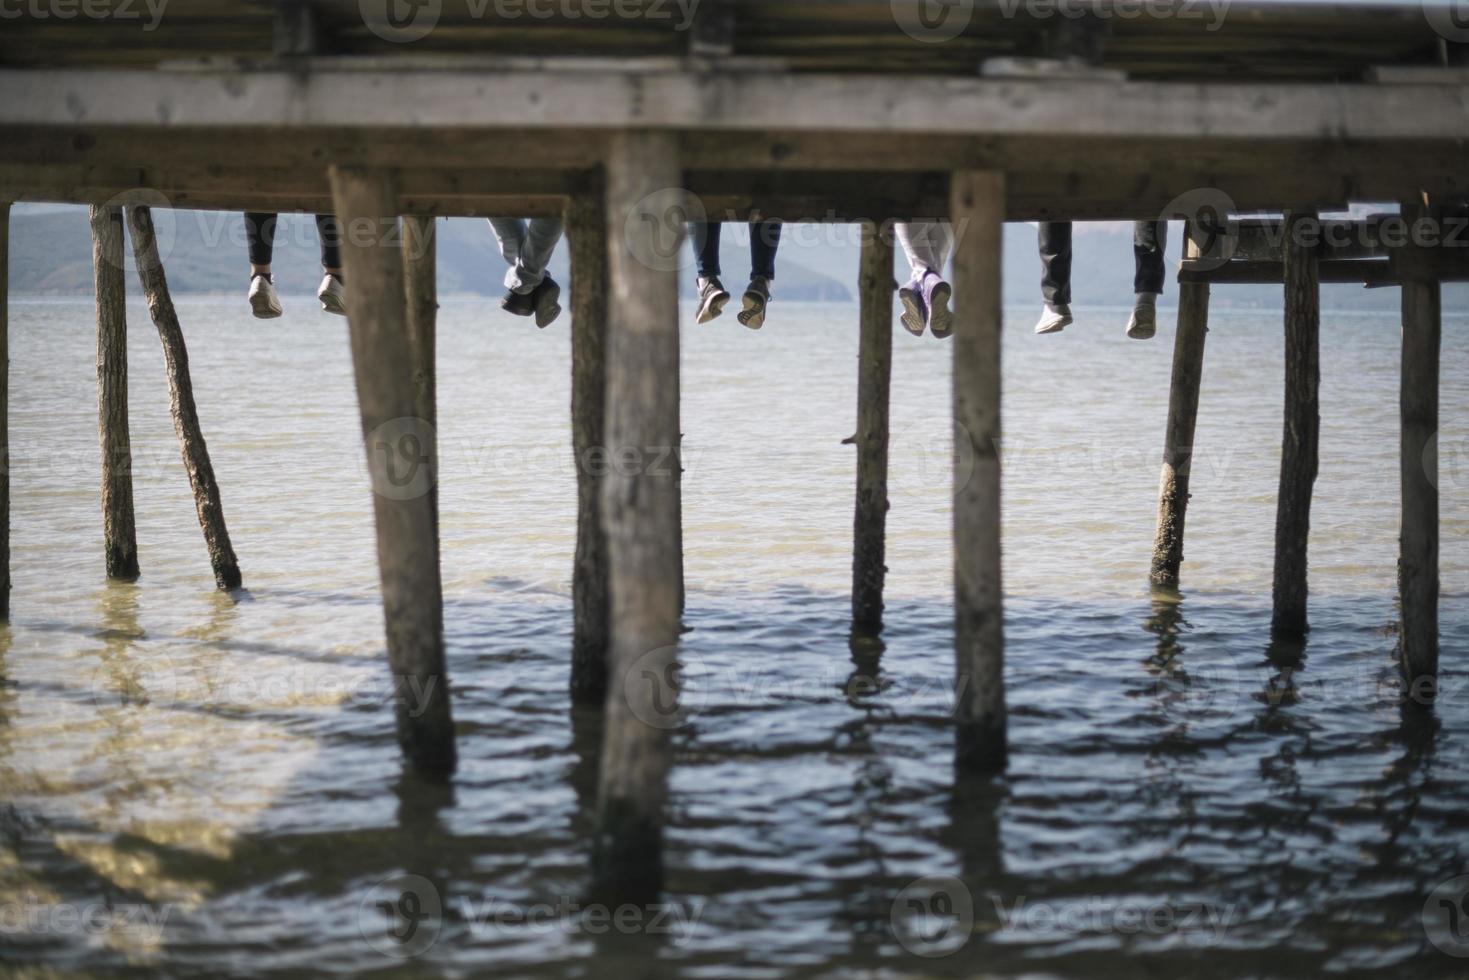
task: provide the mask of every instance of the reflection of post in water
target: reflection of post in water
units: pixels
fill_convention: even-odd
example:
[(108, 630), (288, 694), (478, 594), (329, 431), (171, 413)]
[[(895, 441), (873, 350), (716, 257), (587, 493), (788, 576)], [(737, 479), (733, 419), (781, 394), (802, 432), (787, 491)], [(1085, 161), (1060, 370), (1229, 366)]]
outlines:
[(567, 780), (575, 794), (576, 806), (572, 829), (574, 835), (579, 839), (594, 832), (601, 753), (603, 715), (600, 709), (573, 704), (570, 710), (571, 740), (570, 748), (575, 758), (567, 773)]
[(1264, 654), (1271, 668), (1271, 674), (1265, 685), (1263, 699), (1268, 709), (1272, 710), (1282, 705), (1295, 704), (1299, 699), (1299, 691), (1294, 677), (1304, 664), (1306, 641), (1304, 636), (1280, 633), (1273, 636)]
[(999, 926), (996, 900), (1009, 907), (1019, 898), (1020, 883), (1010, 882), (1005, 871), (999, 811), (1008, 793), (1003, 779), (958, 771), (948, 806), (949, 823), (943, 842), (957, 854), (959, 861), (957, 876), (963, 881), (972, 898), (976, 931), (989, 931)]
[(146, 637), (139, 623), (138, 586), (114, 580), (97, 592), (99, 630), (96, 635), (103, 643), (97, 667), (92, 673), (91, 692), (98, 709), (98, 717), (106, 729), (97, 752), (106, 758), (115, 785), (144, 785), (146, 776), (135, 768), (134, 760), (141, 757), (147, 747), (139, 708), (153, 703), (166, 704), (178, 681), (168, 660), (142, 654), (133, 656), (134, 645)]
[(1157, 636), (1156, 650), (1146, 662), (1150, 672), (1174, 673), (1181, 670), (1180, 658), (1185, 648), (1179, 640), (1182, 630), (1188, 626), (1182, 615), (1183, 594), (1176, 589), (1160, 586), (1152, 588), (1151, 599), (1151, 613), (1142, 628)]

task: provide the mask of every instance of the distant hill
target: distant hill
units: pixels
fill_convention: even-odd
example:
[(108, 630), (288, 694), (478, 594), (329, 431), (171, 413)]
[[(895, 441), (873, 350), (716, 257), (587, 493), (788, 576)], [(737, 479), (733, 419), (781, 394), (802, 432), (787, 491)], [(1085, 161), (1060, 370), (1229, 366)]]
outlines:
[[(89, 295), (92, 288), (90, 239), (85, 208), (50, 205), (17, 205), (12, 214), (11, 289), (20, 294)], [(243, 293), (248, 283), (243, 218), (233, 213), (180, 211), (155, 215), (171, 288), (180, 293)], [(784, 232), (774, 288), (778, 298), (797, 301), (850, 302), (854, 297), (860, 248), (857, 225), (789, 225)], [(1080, 223), (1076, 228), (1073, 291), (1076, 307), (1121, 306), (1131, 302), (1133, 270), (1130, 224), (1121, 222)], [(442, 294), (500, 295), (505, 264), (486, 220), (456, 217), (439, 221), (439, 287)], [(278, 232), (274, 269), (281, 292), (296, 295), (314, 292), (320, 277), (316, 229), (310, 215), (283, 215)], [(1016, 223), (1005, 226), (1004, 282), (1007, 304), (1039, 305), (1039, 266), (1034, 225)], [(1324, 285), (1323, 308), (1389, 312), (1399, 306), (1398, 290)], [(1281, 287), (1266, 285), (1215, 286), (1212, 301), (1217, 307), (1280, 307)], [(727, 223), (722, 236), (726, 286), (736, 289), (747, 271), (747, 229)], [(1171, 276), (1179, 255), (1181, 224), (1171, 225), (1167, 251), (1171, 278), (1163, 302), (1171, 307), (1177, 290)], [(1462, 309), (1469, 296), (1469, 284), (1451, 284), (1444, 287), (1445, 307)], [(552, 274), (564, 284), (568, 279), (566, 249), (561, 247), (552, 261)], [(694, 276), (690, 252), (680, 286), (686, 297), (693, 294)], [(904, 280), (908, 270), (900, 256), (897, 275)]]

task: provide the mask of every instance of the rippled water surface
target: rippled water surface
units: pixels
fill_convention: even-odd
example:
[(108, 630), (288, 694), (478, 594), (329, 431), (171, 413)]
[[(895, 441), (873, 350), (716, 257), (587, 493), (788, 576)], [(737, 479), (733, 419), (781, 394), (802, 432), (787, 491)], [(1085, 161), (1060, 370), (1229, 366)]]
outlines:
[[(667, 852), (671, 929), (628, 936), (586, 920), (526, 923), (513, 910), (579, 902), (585, 887), (599, 720), (571, 711), (567, 695), (575, 497), (569, 448), (567, 324), (540, 333), (481, 301), (447, 301), (441, 315), (442, 511), (447, 630), (462, 767), (447, 791), (402, 776), (388, 707), (369, 491), (362, 471), (345, 325), (296, 298), (280, 321), (257, 323), (235, 298), (181, 301), (199, 406), (248, 591), (216, 594), (172, 432), (158, 344), (141, 306), (131, 308), (132, 420), (142, 579), (134, 586), (103, 582), (90, 303), (17, 301), (11, 308), (14, 620), (0, 635), (0, 958), (12, 967), (198, 975), (379, 971), (412, 975), (689, 976), (883, 975), (1208, 976), (1340, 974), (1463, 975), (1465, 964), (1428, 943), (1421, 914), (1436, 884), (1469, 870), (1469, 555), (1469, 342), (1465, 319), (1446, 318), (1443, 363), (1443, 697), (1430, 719), (1400, 708), (1392, 683), (1397, 506), (1397, 327), (1393, 317), (1329, 313), (1323, 319), (1321, 465), (1311, 539), (1312, 631), (1303, 652), (1269, 644), (1269, 594), (1282, 393), (1279, 314), (1216, 312), (1208, 345), (1182, 596), (1152, 596), (1146, 587), (1173, 331), (1148, 344), (1122, 338), (1123, 311), (1092, 311), (1062, 336), (1032, 337), (1028, 309), (1009, 310), (1005, 347), (1005, 580), (1012, 765), (1003, 780), (955, 788), (952, 771), (948, 346), (896, 336), (886, 649), (850, 647), (847, 630), (855, 418), (856, 309), (778, 304), (758, 335), (727, 319), (684, 331), (685, 500), (691, 720), (675, 737)], [(374, 885), (405, 873), (427, 878), (445, 910), (435, 942), (411, 960), (385, 954)], [(905, 886), (930, 875), (959, 878), (973, 922), (941, 948), (915, 941)]]

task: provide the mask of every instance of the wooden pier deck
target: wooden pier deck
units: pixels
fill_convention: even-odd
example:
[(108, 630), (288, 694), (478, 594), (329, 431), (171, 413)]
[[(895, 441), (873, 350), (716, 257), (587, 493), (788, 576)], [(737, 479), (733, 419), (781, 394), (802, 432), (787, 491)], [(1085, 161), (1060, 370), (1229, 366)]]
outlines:
[[(675, 669), (681, 602), (677, 263), (663, 263), (691, 215), (818, 221), (952, 220), (961, 229), (955, 258), (954, 419), (977, 465), (955, 492), (956, 761), (960, 773), (1003, 769), (1006, 758), (1000, 546), (1000, 224), (1008, 219), (1187, 219), (1196, 234), (1184, 267), (1152, 578), (1162, 587), (1178, 584), (1210, 281), (1282, 281), (1288, 364), (1275, 597), (1277, 629), (1307, 628), (1306, 535), (1315, 470), (1320, 280), (1402, 285), (1402, 659), (1406, 683), (1431, 687), (1437, 666), (1437, 491), (1435, 477), (1440, 280), (1469, 278), (1465, 249), (1416, 239), (1349, 248), (1274, 237), (1355, 202), (1398, 202), (1407, 218), (1440, 226), (1469, 195), (1469, 76), (1460, 29), (1434, 4), (1092, 3), (989, 2), (906, 0), (277, 0), (209, 0), (166, 6), (154, 23), (145, 3), (107, 0), (66, 18), (46, 4), (0, 22), (0, 200), (93, 204), (98, 247), (100, 421), (106, 447), (108, 571), (130, 575), (131, 494), (116, 478), (126, 450), (125, 362), (120, 363), (119, 285), (101, 267), (118, 252), (123, 207), (146, 260), (149, 207), (335, 211), (348, 229), (344, 251), (353, 357), (373, 479), (389, 656), (394, 676), (428, 703), (399, 702), (399, 731), (410, 763), (427, 772), (450, 772), (456, 757), (442, 634), (435, 492), (400, 493), (398, 446), (433, 460), (433, 215), (566, 215), (573, 257), (574, 423), (576, 456), (637, 460), (637, 466), (580, 467), (573, 692), (607, 708), (595, 866), (599, 883), (622, 890), (657, 889), (668, 732), (647, 722), (652, 693), (625, 680), (632, 669), (668, 676)], [(859, 630), (880, 630), (893, 251), (879, 234), (864, 250), (854, 621)], [(200, 511), (223, 588), (229, 545), (212, 477), (200, 478)], [(183, 351), (160, 267), (143, 281), (164, 343)], [(208, 470), (191, 396), (177, 408), (191, 476)], [(1267, 215), (1253, 224), (1229, 220), (1244, 210)], [(1352, 241), (1381, 227), (1350, 226)], [(8, 593), (8, 527), (1, 552)]]

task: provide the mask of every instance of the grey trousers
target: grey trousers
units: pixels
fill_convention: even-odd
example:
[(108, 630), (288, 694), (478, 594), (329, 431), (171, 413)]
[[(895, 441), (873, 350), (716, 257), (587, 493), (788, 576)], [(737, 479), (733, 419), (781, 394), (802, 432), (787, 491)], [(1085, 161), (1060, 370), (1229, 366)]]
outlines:
[(895, 233), (913, 271), (915, 280), (922, 277), (925, 271), (934, 272), (942, 278), (953, 249), (953, 235), (951, 226), (946, 222), (913, 222), (897, 224)]
[(530, 293), (543, 281), (549, 261), (563, 233), (563, 221), (558, 218), (537, 218), (528, 222), (514, 218), (491, 218), (489, 221), (498, 240), (502, 255), (510, 267), (503, 281), (507, 289), (520, 294)]

